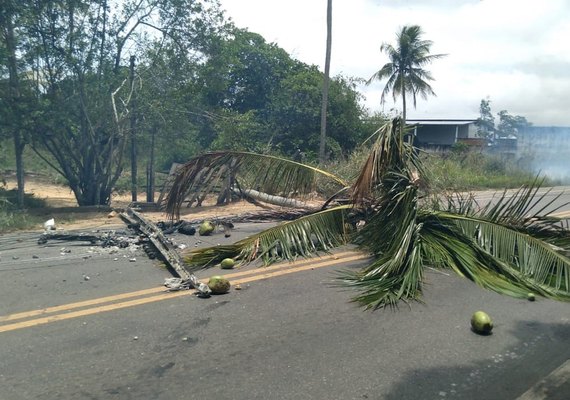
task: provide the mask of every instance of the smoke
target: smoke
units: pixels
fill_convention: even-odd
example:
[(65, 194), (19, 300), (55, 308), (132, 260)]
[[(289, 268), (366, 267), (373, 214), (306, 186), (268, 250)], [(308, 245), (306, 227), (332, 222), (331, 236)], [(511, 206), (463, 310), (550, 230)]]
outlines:
[(519, 133), (517, 149), (517, 157), (520, 166), (531, 169), (533, 172), (538, 173), (551, 179), (556, 183), (565, 184), (570, 183), (570, 163), (568, 160), (570, 153), (570, 127), (550, 127), (532, 126)]

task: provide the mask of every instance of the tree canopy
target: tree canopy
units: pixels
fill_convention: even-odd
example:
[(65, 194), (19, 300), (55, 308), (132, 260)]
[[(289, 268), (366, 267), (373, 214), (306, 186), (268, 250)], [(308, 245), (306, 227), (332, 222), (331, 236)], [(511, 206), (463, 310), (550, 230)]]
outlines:
[[(0, 71), (2, 78), (8, 77), (9, 68), (13, 70), (11, 83), (1, 80), (0, 91), (15, 93), (13, 89), (18, 85), (18, 96), (0, 96), (7, 104), (0, 134), (21, 139), (20, 149), (27, 142), (49, 165), (66, 179), (80, 205), (107, 204), (127, 161), (138, 154), (147, 160), (152, 142), (156, 148), (159, 167), (167, 170), (171, 162), (183, 162), (200, 152), (215, 148), (232, 148), (292, 155), (298, 149), (313, 158), (318, 147), (319, 115), (323, 76), (317, 68), (295, 60), (282, 49), (255, 33), (237, 28), (224, 17), (217, 0), (146, 0), (96, 1), (34, 0), (29, 2), (4, 1), (1, 9), (4, 20), (8, 14), (14, 26), (12, 42), (4, 33), (0, 46)], [(333, 156), (344, 154), (351, 150), (363, 135), (362, 108), (352, 78), (339, 76), (331, 79), (328, 146)], [(11, 44), (16, 50), (7, 52)]]

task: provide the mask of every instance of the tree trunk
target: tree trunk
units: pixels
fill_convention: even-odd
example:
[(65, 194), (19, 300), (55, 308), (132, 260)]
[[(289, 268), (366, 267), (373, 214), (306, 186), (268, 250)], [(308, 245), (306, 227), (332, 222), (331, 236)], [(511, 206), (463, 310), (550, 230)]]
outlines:
[(14, 143), (16, 162), (16, 170), (18, 191), (17, 196), (18, 208), (24, 208), (25, 204), (25, 190), (24, 192), (25, 184), (25, 180), (24, 176), (25, 174), (23, 162), (23, 152), (25, 145), (25, 143), (20, 135), (19, 131), (14, 131)]
[(157, 129), (158, 129), (156, 125), (153, 125), (151, 133), (151, 140), (150, 157), (147, 175), (148, 176), (147, 181), (147, 202), (154, 202), (155, 189), (154, 176), (154, 166), (155, 158), (154, 154), (155, 148), (155, 138)]
[(241, 192), (243, 195), (248, 196), (256, 200), (267, 203), (283, 207), (300, 208), (310, 209), (312, 206), (305, 202), (290, 198), (281, 197), (281, 196), (272, 195), (255, 190), (251, 189), (242, 189)]
[(401, 133), (402, 137), (403, 137), (406, 124), (406, 117), (407, 119), (406, 112), (406, 98), (404, 81), (402, 78), (402, 81), (401, 87), (402, 93), (403, 109), (402, 116)]
[(330, 68), (332, 44), (332, 0), (327, 0), (327, 28), (326, 51), (325, 65), (322, 100), (321, 117), (320, 143), (319, 150), (319, 160), (322, 165), (326, 160), (326, 156), (325, 152), (326, 148), (326, 134), (327, 112), (330, 75)]
[(7, 64), (9, 75), (9, 88), (10, 98), (9, 102), (12, 115), (13, 116), (11, 126), (14, 142), (16, 161), (16, 167), (18, 190), (17, 199), (19, 208), (24, 208), (24, 184), (23, 152), (25, 145), (25, 141), (23, 140), (21, 122), (25, 116), (21, 114), (20, 105), (21, 97), (19, 80), (17, 67), (16, 44), (16, 39), (14, 34), (13, 15), (11, 9), (8, 7), (0, 13), (0, 27), (2, 27), (7, 57)]
[(136, 106), (134, 96), (134, 72), (135, 56), (131, 56), (130, 61), (130, 79), (131, 87), (132, 105), (130, 122), (131, 136), (130, 134), (131, 142), (131, 193), (132, 201), (135, 202), (137, 201), (138, 186), (137, 177), (137, 159), (136, 136)]

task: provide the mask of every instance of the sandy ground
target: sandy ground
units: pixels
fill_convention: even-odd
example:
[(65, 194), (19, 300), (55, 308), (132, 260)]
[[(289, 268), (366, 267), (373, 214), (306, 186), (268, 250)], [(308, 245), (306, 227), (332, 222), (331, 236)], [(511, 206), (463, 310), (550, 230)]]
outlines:
[[(109, 226), (123, 224), (122, 220), (116, 215), (111, 217), (108, 212), (82, 212), (78, 206), (77, 211), (66, 209), (65, 213), (58, 212), (56, 208), (65, 207), (77, 207), (75, 196), (69, 187), (50, 183), (38, 178), (32, 178), (26, 177), (25, 192), (32, 194), (37, 198), (45, 199), (49, 208), (42, 210), (41, 215), (45, 215), (47, 220), (53, 216), (59, 229), (76, 229), (95, 228), (99, 229)], [(263, 209), (243, 200), (224, 206), (217, 206), (206, 203), (203, 207), (182, 208), (181, 213), (181, 219), (187, 220), (224, 217), (259, 211)], [(114, 193), (112, 197), (111, 206), (116, 209), (125, 209), (131, 202), (131, 193), (122, 194)], [(154, 222), (167, 220), (168, 216), (162, 212), (156, 212), (144, 211), (145, 216)], [(5, 188), (9, 190), (18, 187), (15, 179), (7, 179)], [(146, 200), (146, 193), (139, 193), (138, 200)], [(154, 199), (158, 199), (158, 192)]]

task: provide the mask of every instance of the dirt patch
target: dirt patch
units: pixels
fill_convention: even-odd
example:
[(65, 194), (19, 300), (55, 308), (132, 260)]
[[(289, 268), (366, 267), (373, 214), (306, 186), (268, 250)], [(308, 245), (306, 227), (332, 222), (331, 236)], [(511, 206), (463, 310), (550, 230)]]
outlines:
[[(103, 229), (113, 226), (122, 225), (123, 221), (117, 215), (109, 216), (109, 211), (99, 212), (84, 212), (79, 209), (73, 192), (66, 186), (54, 184), (35, 177), (26, 177), (25, 191), (37, 198), (45, 200), (49, 208), (41, 210), (38, 214), (46, 217), (46, 219), (54, 218), (58, 227), (68, 230), (77, 229)], [(239, 201), (223, 206), (214, 206), (213, 201), (206, 201), (203, 207), (181, 208), (181, 219), (188, 220), (226, 217), (259, 211), (264, 209), (247, 202)], [(111, 207), (124, 210), (131, 202), (131, 193), (124, 194), (113, 193), (111, 201)], [(164, 212), (144, 211), (145, 216), (154, 222), (167, 220), (168, 216)], [(14, 178), (8, 178), (6, 189), (8, 190), (18, 187)], [(138, 199), (146, 199), (146, 193), (140, 193)], [(57, 209), (65, 207), (64, 211)], [(158, 193), (154, 198), (158, 198)]]

